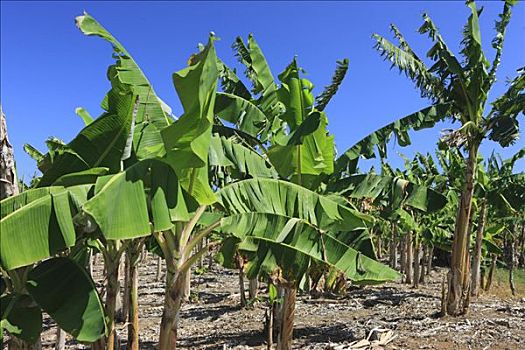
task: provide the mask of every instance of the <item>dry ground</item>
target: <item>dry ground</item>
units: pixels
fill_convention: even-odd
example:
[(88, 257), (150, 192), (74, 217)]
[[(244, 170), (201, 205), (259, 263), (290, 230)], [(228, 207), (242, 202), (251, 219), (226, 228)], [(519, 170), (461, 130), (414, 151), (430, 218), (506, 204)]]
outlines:
[[(440, 301), (441, 281), (445, 269), (432, 270), (429, 282), (416, 290), (406, 285), (395, 283), (353, 290), (340, 299), (312, 299), (306, 295), (298, 297), (295, 327), (295, 348), (300, 349), (330, 349), (341, 348), (353, 341), (365, 338), (370, 330), (376, 327), (391, 329), (397, 337), (384, 349), (525, 349), (525, 291), (521, 285), (521, 295), (511, 298), (506, 285), (496, 284), (492, 293), (483, 295), (477, 300), (472, 302), (470, 312), (467, 316), (455, 318), (437, 318)], [(193, 275), (192, 286), (192, 302), (184, 306), (182, 314), (179, 346), (183, 349), (266, 349), (263, 332), (264, 312), (264, 302), (259, 303), (248, 309), (239, 307), (238, 278), (236, 272), (215, 266), (210, 271), (200, 275)], [(157, 341), (163, 298), (163, 283), (155, 281), (156, 260), (149, 258), (140, 268), (139, 298), (140, 306), (141, 349), (154, 349)], [(54, 327), (48, 323), (43, 337), (45, 348), (52, 348), (54, 344)], [(125, 325), (118, 324), (119, 332), (123, 340), (121, 348), (125, 349)], [(74, 349), (86, 348), (68, 339), (66, 348)]]

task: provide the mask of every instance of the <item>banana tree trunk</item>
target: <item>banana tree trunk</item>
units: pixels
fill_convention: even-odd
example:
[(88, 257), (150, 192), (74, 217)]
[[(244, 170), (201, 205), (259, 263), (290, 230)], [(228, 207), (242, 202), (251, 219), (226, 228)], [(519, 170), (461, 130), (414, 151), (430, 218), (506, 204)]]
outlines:
[(249, 279), (249, 298), (252, 300), (258, 297), (258, 289), (259, 285), (258, 280), (257, 278), (251, 278), (253, 279)]
[(125, 281), (126, 268), (125, 259), (120, 259), (119, 257), (120, 261), (118, 271), (118, 276), (119, 286), (116, 291), (117, 294), (115, 300), (115, 322), (126, 322), (127, 315), (124, 311), (125, 304), (127, 303), (126, 299), (127, 299), (126, 294), (121, 292), (121, 285), (120, 281), (123, 280)]
[(130, 260), (129, 248), (126, 252), (124, 262), (124, 272), (123, 270), (124, 278), (124, 292), (122, 300), (122, 313), (121, 317), (123, 322), (127, 322), (130, 310), (130, 303), (131, 297), (130, 299), (131, 292), (130, 283), (131, 285), (130, 266), (131, 263)]
[[(509, 274), (508, 276), (509, 286), (514, 297), (516, 294), (516, 290), (514, 282), (513, 272), (514, 268), (514, 239), (512, 234), (506, 233), (504, 238), (505, 244), (504, 253)], [(513, 224), (509, 230), (513, 231), (514, 225)]]
[(430, 275), (430, 273), (432, 269), (432, 265), (434, 252), (434, 248), (432, 244), (429, 248), (428, 257), (427, 262), (426, 275)]
[(405, 268), (406, 268), (405, 274), (406, 276), (405, 283), (407, 284), (411, 284), (412, 282), (413, 267), (414, 257), (413, 255), (412, 232), (410, 231), (409, 230), (405, 238), (406, 240), (406, 264)]
[(417, 236), (414, 241), (414, 261), (413, 282), (413, 286), (414, 288), (418, 288), (419, 286), (420, 272), (420, 244), (418, 241)]
[(278, 347), (279, 350), (292, 350), (293, 334), (293, 327), (294, 321), (296, 300), (296, 296), (297, 290), (295, 284), (285, 284), (284, 287), (285, 295), (284, 293), (283, 308), (283, 314), (281, 326), (280, 337)]
[[(273, 304), (273, 329), (274, 339), (277, 339), (278, 345), (280, 341), (282, 329), (283, 317), (284, 314), (283, 309), (283, 302), (277, 302)], [(278, 299), (280, 300), (284, 300), (285, 293), (285, 289), (282, 285), (278, 284), (276, 285), (277, 289)]]
[[(202, 269), (204, 266), (204, 255), (202, 255), (199, 259), (198, 265), (199, 269)], [(204, 248), (205, 244), (205, 240), (204, 238), (199, 242), (197, 251), (198, 251)]]
[(468, 303), (470, 278), (469, 269), (470, 268), (468, 247), (469, 241), (469, 234), (468, 230), (471, 216), (471, 208), (474, 186), (478, 147), (477, 143), (469, 146), (469, 155), (465, 177), (465, 184), (462, 192), (456, 220), (452, 249), (451, 266), (448, 275), (448, 289), (446, 310), (449, 315), (455, 316), (466, 313), (468, 309)]
[(270, 304), (266, 311), (266, 321), (267, 341), (267, 350), (271, 350), (273, 346), (273, 314), (274, 316), (273, 309), (273, 305)]
[(407, 263), (407, 249), (406, 242), (407, 238), (405, 234), (400, 240), (400, 245), (399, 243), (400, 251), (400, 272), (402, 273), (406, 273), (407, 267), (406, 269)]
[(122, 253), (119, 248), (119, 241), (108, 241), (104, 251), (103, 250), (104, 264), (104, 270), (106, 277), (106, 289), (105, 308), (107, 323), (107, 336), (101, 338), (92, 344), (91, 349), (96, 350), (101, 350), (105, 349), (109, 350), (113, 350), (119, 343), (116, 332), (115, 325), (117, 306), (117, 300), (119, 295), (120, 285), (119, 279), (120, 261)]
[(423, 245), (423, 255), (421, 263), (421, 268), (419, 280), (419, 283), (424, 284), (426, 283), (425, 278), (427, 273), (426, 272), (429, 249), (428, 245), (424, 244)]
[(391, 238), (389, 244), (389, 263), (392, 268), (395, 269), (397, 268), (397, 249), (396, 232), (396, 228), (395, 224), (392, 224), (391, 234)]
[(518, 249), (518, 268), (525, 268), (525, 224), (523, 224), (521, 229), (520, 240), (519, 238)]
[(239, 285), (240, 301), (241, 307), (245, 307), (247, 304), (245, 291), (244, 280), (244, 273), (242, 265), (241, 267), (240, 265), (238, 275), (239, 281)]
[(185, 303), (190, 301), (191, 289), (191, 269), (186, 270), (182, 275), (183, 281), (183, 290), (182, 299)]
[(138, 299), (138, 269), (136, 265), (130, 267), (130, 274), (131, 278), (130, 285), (129, 317), (128, 318), (128, 349), (135, 350), (139, 350), (139, 332)]
[(173, 271), (177, 271), (177, 263), (171, 259), (171, 261), (167, 261), (166, 286), (164, 308), (161, 320), (159, 339), (159, 350), (169, 350), (176, 349), (177, 335), (178, 321), (182, 300), (184, 285), (184, 277)]
[(119, 296), (120, 285), (119, 278), (119, 272), (120, 264), (118, 260), (117, 261), (113, 261), (108, 264), (107, 269), (108, 276), (107, 277), (107, 291), (105, 308), (108, 321), (108, 335), (106, 343), (106, 349), (111, 350), (115, 348), (116, 338), (115, 320), (116, 316), (117, 306), (117, 300)]
[(382, 239), (380, 235), (378, 235), (377, 238), (377, 246), (376, 251), (378, 260), (381, 260), (382, 258), (382, 248), (383, 250), (382, 243)]
[(481, 205), (476, 234), (475, 247), (472, 264), (471, 295), (475, 297), (479, 295), (480, 284), (481, 266), (482, 243), (487, 211), (486, 201), (483, 200)]
[(497, 256), (493, 254), (492, 257), (491, 264), (484, 289), (485, 291), (489, 291), (491, 287), (493, 279), (493, 277), (497, 261)]

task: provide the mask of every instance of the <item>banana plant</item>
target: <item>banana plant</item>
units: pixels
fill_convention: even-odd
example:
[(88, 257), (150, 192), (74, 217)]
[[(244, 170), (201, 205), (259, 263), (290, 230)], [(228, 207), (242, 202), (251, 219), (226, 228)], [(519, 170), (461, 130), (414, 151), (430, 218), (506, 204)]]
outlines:
[[(402, 271), (406, 273), (406, 280), (408, 284), (412, 280), (412, 271), (414, 271), (414, 282), (417, 286), (419, 279), (419, 265), (414, 263), (416, 269), (412, 270), (412, 241), (414, 241), (414, 248), (416, 255), (415, 260), (419, 262), (419, 248), (424, 218), (431, 214), (444, 208), (447, 203), (446, 197), (432, 188), (433, 176), (428, 176), (419, 165), (419, 160), (422, 156), (417, 154), (415, 159), (406, 163), (406, 171), (394, 170), (386, 163), (382, 161), (382, 175), (371, 173), (348, 176), (328, 184), (327, 190), (355, 199), (365, 198), (372, 201), (372, 205), (380, 208), (379, 219), (389, 221), (392, 228), (389, 233), (403, 236), (406, 244), (401, 246)], [(393, 247), (397, 243), (393, 242), (391, 253), (391, 266), (395, 267), (394, 259), (397, 253)], [(397, 238), (391, 236), (392, 241)]]
[(448, 277), (448, 289), (446, 310), (449, 315), (460, 315), (468, 309), (467, 291), (469, 287), (468, 228), (470, 220), (478, 151), (481, 143), (487, 137), (504, 147), (515, 142), (519, 134), (517, 118), (524, 109), (525, 99), (523, 88), (525, 81), (524, 71), (520, 70), (506, 92), (494, 101), (490, 109), (486, 107), (488, 94), (496, 79), (496, 74), (501, 58), (506, 29), (511, 17), (511, 9), (516, 1), (508, 0), (503, 3), (503, 10), (496, 22), (496, 35), (492, 43), (496, 55), (491, 64), (485, 56), (482, 47), (479, 19), (481, 12), (474, 1), (466, 1), (471, 14), (464, 28), (460, 54), (463, 58), (463, 63), (454, 55), (443, 39), (436, 25), (427, 14), (423, 15), (423, 24), (418, 31), (422, 34), (427, 34), (433, 44), (426, 55), (434, 64), (429, 68), (411, 48), (396, 26), (391, 26), (392, 32), (400, 44), (396, 45), (379, 35), (375, 34), (376, 47), (382, 56), (414, 82), (424, 98), (428, 98), (432, 102), (431, 109), (446, 103), (448, 107), (441, 116), (461, 124), (460, 128), (448, 134), (444, 139), (451, 146), (464, 147), (468, 155), (467, 165), (464, 175), (464, 183), (455, 227), (451, 267)]
[[(100, 118), (86, 126), (70, 143), (66, 144), (52, 140), (48, 143), (51, 151), (39, 158), (39, 166), (43, 173), (37, 185), (42, 193), (49, 192), (49, 194), (39, 200), (38, 204), (24, 201), (20, 202), (24, 205), (20, 210), (25, 210), (30, 217), (43, 208), (48, 208), (49, 213), (43, 212), (53, 223), (57, 220), (62, 229), (69, 229), (67, 239), (57, 237), (53, 227), (41, 225), (47, 221), (32, 221), (32, 226), (26, 227), (37, 234), (42, 244), (25, 263), (30, 264), (49, 257), (64, 250), (74, 246), (77, 238), (76, 234), (71, 235), (72, 224), (68, 224), (67, 218), (71, 221), (69, 208), (63, 204), (65, 199), (60, 202), (55, 202), (56, 195), (50, 192), (50, 185), (71, 187), (92, 183), (101, 175), (117, 172), (122, 166), (122, 161), (128, 158), (130, 152), (129, 141), (132, 135), (131, 131), (136, 113), (138, 97), (130, 90), (128, 85), (123, 84), (113, 76), (109, 76), (113, 87), (107, 95), (106, 110)], [(83, 216), (83, 208), (79, 209), (86, 201), (88, 191), (87, 187), (75, 187), (74, 195), (79, 211), (75, 217), (81, 235), (90, 225)], [(30, 236), (23, 234), (24, 228), (16, 225), (4, 227), (15, 238), (17, 245), (12, 241), (9, 249), (19, 254), (25, 250), (22, 245), (25, 239), (33, 240)], [(108, 289), (108, 296), (106, 300), (107, 326), (107, 332), (110, 343), (113, 338), (113, 327), (114, 297), (111, 292), (115, 290), (114, 282)], [(17, 223), (23, 222), (23, 218), (15, 215), (4, 217), (2, 222), (9, 219)], [(114, 281), (113, 270), (109, 269), (110, 277), (109, 282)], [(68, 331), (70, 326), (59, 324), (63, 330)], [(67, 197), (68, 192), (64, 192), (60, 197)], [(54, 247), (51, 249), (43, 249), (48, 246)]]
[[(158, 97), (150, 83), (138, 65), (130, 54), (119, 41), (93, 18), (88, 13), (76, 18), (77, 27), (84, 35), (100, 37), (110, 43), (113, 49), (115, 61), (108, 69), (108, 76), (121, 84), (128, 86), (135, 95), (136, 103), (129, 136), (127, 140), (127, 149), (123, 159), (122, 169), (126, 168), (139, 161), (159, 156), (165, 153), (160, 131), (174, 122), (171, 108)], [(112, 278), (107, 279), (115, 288), (107, 288), (112, 291), (118, 288), (118, 271), (120, 258), (125, 251), (126, 255), (130, 288), (128, 289), (129, 295), (124, 295), (129, 305), (129, 315), (128, 332), (128, 344), (131, 349), (138, 349), (139, 345), (138, 304), (138, 277), (137, 273), (138, 265), (138, 254), (141, 250), (145, 240), (140, 238), (125, 241), (117, 240), (100, 245), (110, 249), (102, 249), (106, 268)], [(84, 121), (88, 125), (93, 122), (91, 116), (82, 108), (77, 108), (76, 112)], [(102, 108), (107, 111), (111, 101), (109, 92), (102, 101)]]
[(81, 342), (94, 342), (108, 331), (103, 308), (93, 281), (85, 269), (72, 255), (56, 257), (57, 254), (74, 248), (81, 230), (75, 222), (70, 213), (78, 214), (80, 210), (76, 203), (82, 200), (84, 189), (82, 185), (69, 189), (59, 186), (49, 187), (29, 190), (0, 202), (2, 239), (0, 244), (2, 277), (7, 287), (1, 298), (2, 310), (1, 325), (11, 334), (30, 343), (37, 341), (42, 330), (42, 311), (48, 313), (62, 329), (68, 332)]
[[(359, 259), (363, 259), (363, 263), (353, 264), (344, 268), (329, 260), (328, 266), (342, 272), (355, 283), (376, 283), (383, 280), (394, 279), (399, 275), (385, 267), (385, 274), (377, 274), (376, 266), (382, 266), (371, 259), (363, 252), (363, 247), (368, 247), (368, 255), (375, 257), (367, 235), (361, 235), (370, 222), (370, 218), (359, 213), (341, 197), (330, 193), (323, 194), (322, 181), (333, 172), (335, 153), (334, 141), (327, 131), (328, 119), (323, 110), (334, 95), (342, 81), (348, 68), (348, 60), (339, 61), (331, 84), (316, 98), (312, 95), (313, 84), (300, 75), (305, 72), (299, 67), (296, 57), (278, 77), (276, 81), (254, 37), (250, 34), (246, 45), (241, 38), (237, 38), (234, 47), (240, 62), (245, 66), (246, 76), (252, 85), (251, 91), (241, 81), (232, 70), (221, 62), (221, 85), (226, 92), (218, 94), (216, 112), (219, 119), (234, 124), (235, 129), (257, 140), (252, 144), (265, 157), (275, 170), (279, 180), (260, 177), (228, 185), (218, 192), (221, 206), (229, 216), (223, 219), (219, 230), (233, 235), (228, 246), (223, 247), (223, 259), (230, 260), (234, 255), (231, 248), (240, 250), (247, 257), (246, 274), (250, 279), (259, 275), (271, 277), (272, 281), (283, 289), (282, 318), (278, 342), (280, 346), (286, 349), (291, 347), (294, 312), (297, 289), (304, 284), (310, 267), (319, 263), (325, 265), (331, 249), (346, 251)], [(333, 206), (339, 208), (332, 215), (341, 215), (347, 225), (337, 225), (330, 228), (322, 226), (324, 211)], [(255, 204), (247, 205), (248, 201), (266, 201), (266, 196), (270, 196), (274, 202), (289, 192), (295, 193), (283, 208)], [(307, 194), (323, 204), (314, 211), (305, 207), (301, 210), (302, 197)], [(371, 278), (365, 278), (356, 272), (360, 267), (365, 271), (369, 269)], [(307, 245), (299, 251), (293, 252), (295, 242)], [(246, 144), (251, 142), (251, 138), (238, 135)], [(270, 237), (275, 237), (281, 245), (269, 242)], [(340, 211), (346, 214), (335, 214)]]
[[(505, 227), (505, 248), (513, 247), (515, 238), (513, 230), (508, 229), (524, 218), (519, 214), (523, 212), (523, 193), (525, 190), (525, 177), (523, 173), (513, 173), (514, 164), (525, 155), (525, 149), (521, 149), (512, 157), (504, 161), (499, 157), (494, 154), (488, 159), (486, 172), (483, 167), (479, 167), (478, 174), (479, 179), (475, 193), (479, 202), (480, 202), (475, 247), (472, 265), (472, 285), (471, 294), (476, 297), (479, 293), (480, 286), (481, 266), (484, 252), (488, 249), (484, 246), (490, 243), (483, 231), (486, 224)], [(507, 252), (506, 257), (506, 262), (509, 268), (509, 280), (512, 281), (513, 254)], [(489, 218), (486, 213), (489, 209), (491, 213)]]

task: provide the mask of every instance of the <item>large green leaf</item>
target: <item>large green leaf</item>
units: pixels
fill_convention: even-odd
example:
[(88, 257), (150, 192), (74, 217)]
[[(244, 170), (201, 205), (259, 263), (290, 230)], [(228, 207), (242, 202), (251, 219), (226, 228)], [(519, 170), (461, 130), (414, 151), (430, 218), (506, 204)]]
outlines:
[[(373, 199), (386, 200), (392, 205), (395, 203), (401, 203), (426, 212), (431, 212), (436, 211), (444, 207), (447, 202), (446, 197), (432, 189), (422, 185), (418, 184), (399, 178), (382, 175), (368, 174), (359, 174), (337, 180), (327, 186), (327, 192), (334, 192), (354, 198), (368, 198)], [(396, 191), (399, 187), (402, 191)]]
[(241, 37), (237, 37), (233, 47), (236, 51), (236, 54), (240, 62), (246, 66), (246, 75), (251, 81), (253, 85), (252, 93), (265, 95), (276, 89), (276, 85), (272, 73), (266, 60), (254, 37), (251, 33), (248, 37), (248, 42), (246, 46)]
[[(129, 53), (118, 40), (114, 37), (92, 17), (85, 12), (84, 15), (76, 18), (76, 22), (79, 29), (86, 35), (91, 36), (99, 36), (112, 44), (114, 51), (114, 56), (116, 63), (108, 68), (108, 75), (112, 78), (118, 79), (122, 84), (129, 85), (134, 93), (139, 97), (139, 104), (136, 121), (137, 126), (134, 133), (134, 149), (139, 159), (147, 158), (156, 154), (147, 148), (162, 147), (162, 140), (160, 136), (160, 130), (173, 122), (170, 116), (171, 110), (156, 94), (150, 83), (142, 71)], [(102, 106), (107, 109), (108, 96), (107, 95)]]
[(100, 177), (97, 182), (95, 195), (83, 205), (83, 211), (90, 215), (98, 225), (105, 238), (110, 240), (123, 239), (129, 239), (148, 235), (152, 233), (170, 229), (173, 221), (184, 221), (188, 219), (187, 211), (182, 192), (176, 175), (172, 168), (161, 160), (147, 159), (139, 162), (118, 174), (110, 176)]
[(53, 184), (53, 186), (62, 186), (67, 187), (84, 184), (91, 184), (95, 183), (98, 177), (102, 176), (107, 174), (109, 169), (102, 167), (97, 167), (83, 171), (67, 174), (64, 175), (57, 179)]
[[(328, 264), (344, 272), (351, 281), (370, 284), (398, 279), (399, 274), (386, 266), (362, 254), (338, 240), (328, 233), (302, 219), (275, 214), (255, 213), (245, 213), (231, 216), (222, 219), (220, 230), (233, 234), (240, 239), (251, 238), (262, 241), (272, 248), (264, 249), (264, 244), (257, 254), (265, 256), (272, 255), (276, 265), (283, 269), (283, 276), (292, 276), (297, 279), (301, 269), (298, 262), (305, 258), (311, 258)], [(266, 269), (271, 268), (271, 264), (266, 261)]]
[(63, 147), (63, 151), (52, 160), (49, 152), (44, 158), (42, 167), (43, 175), (39, 183), (39, 187), (48, 186), (64, 175), (97, 167), (107, 167), (112, 172), (120, 171), (121, 160), (131, 128), (131, 124), (134, 107), (134, 96), (127, 86), (113, 80), (113, 88), (108, 94), (108, 111), (83, 129), (70, 143)]
[(519, 139), (519, 126), (518, 117), (521, 113), (522, 117), (525, 112), (525, 66), (518, 70), (518, 75), (510, 83), (506, 92), (492, 103), (491, 117), (487, 122), (490, 133), (489, 138), (494, 141), (505, 147), (514, 143)]
[(495, 24), (496, 35), (492, 41), (492, 46), (496, 51), (489, 73), (489, 78), (486, 80), (485, 91), (488, 91), (496, 79), (496, 73), (499, 66), (501, 62), (501, 57), (503, 49), (503, 45), (507, 27), (510, 21), (512, 7), (518, 2), (515, 0), (505, 0), (503, 10)]
[(219, 202), (228, 215), (254, 212), (258, 213), (273, 214), (297, 218), (325, 230), (334, 232), (343, 231), (349, 231), (366, 228), (369, 218), (355, 210), (342, 205), (331, 198), (324, 196), (300, 186), (284, 181), (272, 179), (257, 178), (241, 181), (224, 187), (217, 194)]
[(220, 82), (222, 90), (226, 93), (241, 97), (244, 99), (251, 99), (251, 94), (249, 90), (239, 78), (236, 73), (235, 69), (231, 69), (222, 61), (219, 58), (217, 64), (219, 70)]
[(415, 83), (420, 90), (422, 97), (429, 97), (435, 102), (442, 101), (445, 90), (445, 87), (438, 77), (434, 76), (429, 70), (425, 64), (415, 53), (397, 27), (392, 23), (390, 27), (400, 46), (396, 45), (378, 34), (374, 34), (373, 37), (376, 41), (375, 47), (384, 58), (392, 63), (392, 68), (396, 67)]
[(211, 37), (208, 44), (202, 51), (190, 58), (189, 66), (173, 75), (174, 84), (184, 109), (184, 114), (174, 123), (161, 131), (167, 153), (166, 157), (176, 172), (182, 187), (201, 204), (211, 204), (216, 200), (209, 186), (207, 167), (209, 146), (211, 139), (211, 133), (214, 115), (214, 108), (218, 78), (217, 59), (213, 42), (215, 38)]
[(487, 194), (487, 198), (493, 210), (492, 215), (496, 217), (504, 217), (510, 214), (517, 216), (516, 213), (521, 213), (525, 211), (525, 172), (521, 173), (513, 174), (496, 179), (495, 178), (491, 184), (491, 189)]
[(289, 124), (289, 136), (275, 136), (272, 140), (272, 145), (267, 154), (282, 178), (291, 178), (295, 182), (310, 187), (321, 174), (331, 174), (333, 170), (335, 151), (333, 136), (329, 136), (327, 128), (328, 120), (325, 113), (313, 110), (314, 98), (311, 91), (314, 86), (305, 79), (301, 79), (299, 74), (300, 70), (295, 59), (279, 76), (282, 85), (279, 91), (279, 98), (285, 107), (287, 111), (279, 117)]
[(145, 199), (145, 191), (143, 179), (147, 170), (147, 164), (143, 161), (117, 174), (99, 178), (96, 185), (96, 194), (84, 204), (83, 211), (93, 217), (105, 238), (109, 240), (122, 239), (128, 239), (147, 235), (151, 233), (147, 205)]
[(248, 146), (223, 137), (213, 136), (211, 141), (209, 155), (209, 165), (218, 169), (222, 169), (226, 168), (228, 172), (236, 179), (241, 179), (249, 176), (254, 177), (276, 177), (277, 173), (269, 162), (253, 149)]
[(79, 342), (93, 342), (102, 336), (106, 330), (104, 310), (93, 281), (86, 271), (75, 262), (67, 258), (61, 257), (47, 260), (36, 267), (28, 274), (27, 288), (31, 295), (45, 312), (47, 312), (60, 327), (75, 337)]
[(267, 117), (258, 107), (249, 101), (241, 97), (232, 94), (224, 93), (217, 93), (217, 95), (214, 112), (218, 117), (235, 125), (238, 129), (251, 135), (256, 136), (263, 130), (267, 123)]
[(408, 146), (411, 142), (408, 132), (412, 129), (417, 130), (433, 127), (437, 122), (442, 120), (449, 115), (449, 104), (437, 104), (432, 106), (428, 107), (397, 120), (377, 130), (365, 137), (345, 151), (336, 161), (335, 168), (335, 173), (338, 174), (345, 172), (354, 173), (359, 157), (370, 158), (375, 157), (375, 150), (377, 149), (382, 158), (386, 157), (387, 153), (387, 143), (394, 134), (399, 146)]
[(259, 136), (261, 141), (265, 142), (271, 139), (273, 135), (282, 131), (283, 127), (281, 119), (277, 118), (286, 110), (284, 106), (279, 100), (277, 83), (275, 81), (268, 64), (263, 54), (254, 37), (250, 33), (246, 46), (241, 37), (237, 37), (233, 47), (239, 60), (246, 67), (245, 74), (252, 83), (252, 91), (255, 96), (250, 96), (244, 87), (240, 87), (237, 77), (232, 77), (231, 71), (222, 64), (224, 70), (229, 70), (229, 79), (226, 92), (231, 93), (250, 101), (258, 107), (265, 115), (267, 119), (266, 124)]
[(72, 219), (72, 210), (70, 206), (70, 197), (68, 191), (59, 187), (52, 187), (33, 190), (5, 200), (0, 203), (2, 210), (2, 216), (0, 223), (1, 238), (0, 243), (0, 261), (3, 267), (8, 270), (27, 265), (51, 256), (75, 244), (76, 237)]

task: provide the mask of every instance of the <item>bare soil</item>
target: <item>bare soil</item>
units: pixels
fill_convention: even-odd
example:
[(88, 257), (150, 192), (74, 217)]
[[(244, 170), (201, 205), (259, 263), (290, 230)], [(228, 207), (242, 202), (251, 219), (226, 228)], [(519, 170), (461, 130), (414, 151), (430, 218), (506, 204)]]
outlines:
[[(513, 298), (503, 291), (505, 286), (495, 285), (495, 294), (487, 293), (476, 300), (472, 300), (469, 315), (455, 318), (437, 316), (440, 306), (441, 282), (446, 269), (435, 269), (428, 278), (428, 282), (416, 289), (402, 283), (389, 283), (379, 286), (369, 286), (359, 289), (351, 289), (346, 295), (336, 298), (313, 299), (308, 295), (298, 295), (294, 336), (295, 340), (294, 347), (298, 349), (347, 349), (351, 342), (366, 338), (373, 328), (392, 329), (396, 338), (383, 349), (504, 349), (525, 350), (525, 299), (522, 295)], [(237, 272), (214, 265), (211, 270), (200, 275), (192, 274), (192, 302), (184, 305), (180, 323), (179, 344), (180, 349), (265, 349), (264, 321), (265, 301), (259, 301), (249, 308), (241, 308)], [(140, 305), (141, 349), (155, 349), (162, 310), (164, 290), (162, 279), (156, 282), (156, 259), (149, 257), (140, 267), (139, 300)], [(44, 349), (54, 348), (55, 328), (47, 318), (43, 338)], [(117, 326), (121, 340), (121, 348), (125, 350), (126, 325), (120, 322)], [(68, 337), (66, 348), (71, 349), (87, 348)], [(259, 292), (264, 295), (266, 286), (262, 285)], [(100, 278), (100, 265), (94, 274)]]

